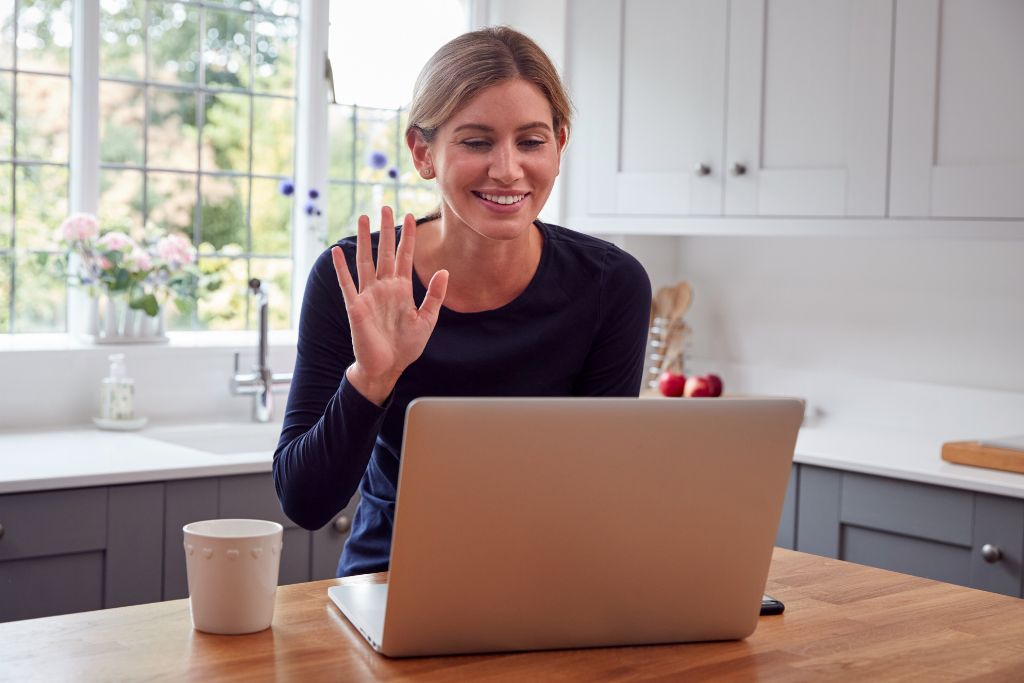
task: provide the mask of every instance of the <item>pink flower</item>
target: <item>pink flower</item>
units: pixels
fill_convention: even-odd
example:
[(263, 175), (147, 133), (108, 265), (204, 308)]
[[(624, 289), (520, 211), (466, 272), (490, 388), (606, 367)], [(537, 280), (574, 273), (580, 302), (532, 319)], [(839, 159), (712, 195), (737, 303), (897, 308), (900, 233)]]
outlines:
[(190, 264), (194, 262), (196, 258), (196, 252), (194, 248), (187, 238), (180, 234), (172, 233), (165, 236), (159, 240), (156, 246), (156, 250), (157, 256), (172, 265), (172, 267), (178, 267)]
[(85, 213), (76, 213), (67, 217), (62, 223), (60, 227), (60, 231), (64, 240), (68, 242), (82, 241), (95, 238), (99, 232), (99, 226), (97, 218), (94, 215)]
[(125, 264), (131, 272), (139, 273), (149, 271), (152, 267), (152, 261), (150, 255), (143, 249), (136, 247), (125, 257)]
[(101, 270), (110, 270), (112, 267), (112, 263), (108, 259), (104, 257), (100, 257), (98, 260), (98, 264)]
[(125, 251), (137, 248), (134, 242), (128, 235), (123, 232), (117, 231), (112, 231), (105, 234), (97, 240), (97, 245), (103, 249), (117, 251)]

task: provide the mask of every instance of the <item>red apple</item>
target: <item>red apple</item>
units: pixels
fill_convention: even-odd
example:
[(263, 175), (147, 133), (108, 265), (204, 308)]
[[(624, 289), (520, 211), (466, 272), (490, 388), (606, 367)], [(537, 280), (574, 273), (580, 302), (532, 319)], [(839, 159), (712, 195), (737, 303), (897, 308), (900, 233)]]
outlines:
[(723, 384), (721, 379), (717, 374), (710, 373), (705, 376), (711, 386), (712, 393), (711, 395), (715, 397), (721, 396), (723, 389)]
[(707, 376), (694, 376), (687, 378), (683, 391), (683, 396), (688, 398), (697, 397), (713, 397), (712, 385)]
[(683, 395), (684, 389), (687, 379), (683, 374), (665, 371), (661, 374), (658, 381), (658, 388), (661, 394), (667, 397), (679, 397)]

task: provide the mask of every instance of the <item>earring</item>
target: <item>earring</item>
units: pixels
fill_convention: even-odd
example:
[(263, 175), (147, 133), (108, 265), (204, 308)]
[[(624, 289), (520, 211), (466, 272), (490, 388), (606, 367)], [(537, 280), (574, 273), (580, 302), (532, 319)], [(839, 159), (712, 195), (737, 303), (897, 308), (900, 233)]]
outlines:
[(425, 179), (430, 179), (433, 175), (433, 171), (432, 167), (428, 166), (420, 170), (421, 176)]

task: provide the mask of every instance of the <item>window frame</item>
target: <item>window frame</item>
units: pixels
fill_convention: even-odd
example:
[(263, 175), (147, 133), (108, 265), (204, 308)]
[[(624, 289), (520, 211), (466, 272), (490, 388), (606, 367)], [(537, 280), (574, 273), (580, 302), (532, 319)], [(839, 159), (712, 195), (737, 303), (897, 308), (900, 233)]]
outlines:
[[(99, 97), (100, 75), (100, 9), (98, 0), (72, 0), (72, 41), (69, 70), (71, 83), (68, 174), (68, 212), (98, 213), (100, 193), (100, 108)], [(328, 46), (330, 3), (323, 0), (299, 0), (297, 54), (295, 70), (294, 181), (296, 197), (306, 197), (310, 188), (328, 189), (329, 152), (324, 142), (329, 132), (328, 119), (330, 86), (328, 80)], [(303, 202), (295, 200), (292, 204), (292, 251), (291, 333), (297, 329), (304, 294), (306, 277), (323, 249), (321, 221), (329, 226), (330, 219), (325, 201), (320, 217), (306, 216)], [(83, 330), (89, 304), (88, 296), (79, 289), (67, 287), (66, 331), (42, 334), (49, 338), (65, 336), (68, 346), (77, 346), (76, 335)], [(487, 0), (466, 0), (469, 29), (485, 26), (489, 13)], [(170, 334), (202, 335), (213, 342), (218, 334), (234, 335), (238, 332), (202, 331)], [(40, 335), (0, 332), (0, 341)]]

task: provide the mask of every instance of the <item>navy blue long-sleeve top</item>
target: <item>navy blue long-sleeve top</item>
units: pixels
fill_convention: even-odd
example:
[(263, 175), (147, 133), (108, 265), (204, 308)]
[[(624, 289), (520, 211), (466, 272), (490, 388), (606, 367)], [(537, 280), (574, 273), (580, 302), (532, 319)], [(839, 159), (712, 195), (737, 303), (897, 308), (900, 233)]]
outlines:
[[(517, 298), (498, 309), (464, 314), (442, 307), (435, 328), (420, 358), (406, 368), (384, 406), (376, 406), (348, 383), (344, 372), (354, 361), (349, 323), (329, 250), (320, 255), (309, 276), (301, 311), (296, 362), (281, 437), (274, 456), (273, 471), (278, 497), (287, 516), (305, 529), (319, 529), (345, 507), (358, 488), (360, 496), (350, 535), (339, 562), (338, 576), (387, 570), (406, 408), (414, 398), (429, 396), (637, 396), (641, 385), (652, 289), (644, 268), (628, 253), (600, 239), (537, 221), (544, 240), (536, 275)], [(356, 282), (355, 237), (339, 241)], [(426, 289), (414, 273), (412, 298), (419, 307)], [(371, 236), (375, 262), (378, 233)]]

